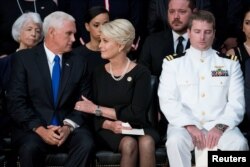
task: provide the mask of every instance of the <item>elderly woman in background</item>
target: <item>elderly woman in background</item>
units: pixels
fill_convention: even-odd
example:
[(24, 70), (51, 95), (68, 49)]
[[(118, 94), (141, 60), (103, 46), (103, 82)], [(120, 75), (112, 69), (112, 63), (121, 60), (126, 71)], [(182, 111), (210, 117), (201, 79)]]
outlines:
[[(95, 127), (97, 135), (98, 144), (103, 143), (105, 144), (100, 146), (118, 153), (120, 151), (122, 156), (120, 164), (121, 167), (128, 166), (133, 167), (137, 165), (137, 158), (139, 156), (140, 166), (145, 167), (151, 167), (155, 166), (155, 145), (159, 140), (159, 135), (151, 126), (147, 121), (147, 110), (150, 99), (150, 72), (144, 67), (131, 61), (127, 56), (127, 54), (130, 50), (135, 36), (135, 30), (132, 24), (128, 20), (122, 19), (117, 19), (105, 24), (101, 28), (101, 38), (100, 49), (102, 58), (110, 62), (96, 69), (93, 74), (93, 102), (84, 97), (75, 104), (75, 109), (83, 112), (96, 115), (95, 120)], [(132, 129), (123, 125), (127, 122), (134, 128), (144, 128), (145, 135), (137, 136), (122, 134), (123, 129)]]
[(41, 41), (43, 37), (42, 28), (42, 22), (39, 14), (38, 13), (28, 12), (29, 13), (25, 13), (18, 18), (14, 23), (12, 27), (12, 36), (15, 41), (19, 43), (19, 47), (17, 50), (18, 52), (18, 50), (30, 48), (36, 45)]
[[(12, 27), (12, 35), (15, 41), (19, 43), (19, 47), (17, 50), (25, 49), (30, 48), (36, 45), (41, 41), (43, 37), (42, 28), (42, 22), (39, 14), (30, 12), (29, 13), (25, 13), (20, 16), (14, 23)], [(6, 108), (5, 104), (6, 104), (4, 95), (7, 88), (10, 77), (11, 65), (11, 55), (8, 55), (8, 56), (0, 58), (0, 101), (1, 99), (0, 108), (0, 148), (1, 150), (2, 137), (6, 134), (8, 134), (9, 129), (6, 127), (10, 127), (11, 122), (9, 117), (6, 112)]]
[[(24, 49), (30, 48), (36, 45), (41, 41), (43, 37), (42, 28), (42, 22), (39, 14), (37, 13), (29, 12), (21, 15), (14, 23), (12, 27), (12, 36), (15, 41), (19, 43), (19, 47), (17, 51)], [(6, 90), (6, 86), (8, 85), (8, 81), (10, 76), (10, 67), (11, 55), (1, 58), (0, 59), (0, 85), (2, 89)]]

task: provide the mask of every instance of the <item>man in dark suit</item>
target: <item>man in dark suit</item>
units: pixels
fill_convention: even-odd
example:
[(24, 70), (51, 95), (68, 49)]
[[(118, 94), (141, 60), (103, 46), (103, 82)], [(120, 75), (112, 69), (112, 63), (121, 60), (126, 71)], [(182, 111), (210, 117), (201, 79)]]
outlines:
[[(138, 62), (148, 67), (152, 75), (160, 76), (162, 69), (162, 63), (165, 56), (176, 53), (178, 43), (178, 39), (180, 36), (184, 39), (180, 43), (182, 46), (182, 53), (187, 48), (189, 48), (189, 44), (187, 32), (188, 22), (189, 18), (194, 10), (196, 10), (195, 5), (196, 7), (196, 0), (170, 0), (167, 2), (168, 8), (167, 6), (168, 23), (171, 29), (167, 29), (166, 31), (161, 32), (150, 35), (146, 40), (143, 46)], [(167, 125), (168, 124), (166, 119), (160, 110), (158, 103), (158, 108), (159, 120), (158, 129), (161, 136), (165, 136)]]
[(167, 13), (168, 17), (168, 23), (171, 29), (161, 32), (150, 35), (146, 40), (144, 44), (138, 62), (148, 67), (152, 75), (160, 76), (162, 68), (162, 63), (165, 56), (175, 53), (177, 48), (178, 39), (181, 35), (184, 39), (182, 42), (183, 48), (188, 48), (189, 46), (187, 31), (188, 22), (189, 18), (194, 10), (196, 10), (195, 5), (196, 7), (196, 0), (169, 0), (167, 9), (168, 9)]
[(89, 96), (90, 92), (90, 85), (86, 69), (86, 64), (81, 56), (75, 55), (71, 52), (72, 45), (75, 40), (74, 35), (76, 31), (75, 25), (75, 21), (73, 17), (63, 12), (55, 12), (45, 17), (43, 28), (45, 36), (44, 43), (31, 49), (20, 51), (13, 55), (11, 76), (9, 88), (7, 92), (8, 110), (14, 122), (12, 143), (17, 147), (21, 165), (22, 167), (43, 166), (45, 157), (48, 152), (52, 152), (65, 151), (69, 153), (65, 166), (69, 167), (76, 166), (89, 166), (93, 153), (94, 143), (90, 132), (87, 127), (86, 116), (80, 112), (74, 110), (75, 102), (79, 99), (81, 95)]

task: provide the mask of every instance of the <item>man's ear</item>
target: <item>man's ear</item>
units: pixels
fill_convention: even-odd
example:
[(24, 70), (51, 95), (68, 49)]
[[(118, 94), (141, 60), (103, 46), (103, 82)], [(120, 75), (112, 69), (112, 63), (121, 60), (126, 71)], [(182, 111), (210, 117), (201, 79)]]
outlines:
[(53, 37), (55, 30), (53, 27), (49, 27), (48, 29), (48, 33), (51, 37), (52, 35)]

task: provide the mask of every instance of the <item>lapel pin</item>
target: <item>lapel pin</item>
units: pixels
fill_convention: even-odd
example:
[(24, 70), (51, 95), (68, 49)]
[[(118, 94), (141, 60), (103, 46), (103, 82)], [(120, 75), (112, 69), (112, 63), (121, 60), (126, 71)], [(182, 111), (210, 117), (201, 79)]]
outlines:
[(130, 82), (132, 81), (132, 77), (130, 75), (128, 78), (127, 76), (127, 81)]

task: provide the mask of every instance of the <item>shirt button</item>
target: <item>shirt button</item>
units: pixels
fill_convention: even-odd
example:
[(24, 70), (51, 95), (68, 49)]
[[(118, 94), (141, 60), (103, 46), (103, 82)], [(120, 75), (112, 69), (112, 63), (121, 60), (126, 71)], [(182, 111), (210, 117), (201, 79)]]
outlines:
[(205, 97), (205, 93), (203, 93), (202, 92), (201, 97)]
[(202, 111), (201, 115), (202, 113), (202, 116), (206, 115), (205, 111)]
[(202, 59), (200, 59), (201, 63), (203, 63), (205, 61)]
[(206, 78), (203, 76), (200, 77), (202, 81), (203, 80)]

